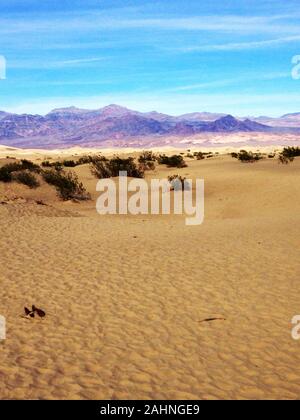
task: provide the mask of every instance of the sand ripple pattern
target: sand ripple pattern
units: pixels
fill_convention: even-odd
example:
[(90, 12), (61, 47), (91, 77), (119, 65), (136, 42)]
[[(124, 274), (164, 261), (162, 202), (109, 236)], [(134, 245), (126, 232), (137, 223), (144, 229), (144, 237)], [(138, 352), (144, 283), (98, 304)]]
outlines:
[[(220, 170), (212, 161), (214, 180), (211, 184), (207, 168), (207, 217), (203, 226), (187, 228), (181, 217), (109, 217), (72, 217), (68, 214), (37, 214), (32, 210), (9, 212), (6, 205), (0, 207), (0, 313), (7, 318), (7, 341), (0, 345), (0, 398), (66, 399), (177, 398), (213, 399), (222, 398), (282, 398), (295, 399), (300, 397), (300, 343), (291, 339), (291, 318), (300, 312), (299, 213), (299, 174), (291, 173), (297, 180), (292, 189), (289, 176), (277, 175), (282, 180), (278, 190), (271, 190), (271, 181), (262, 165), (254, 173), (263, 180), (259, 187), (249, 174), (253, 167), (240, 166), (239, 183), (233, 184), (234, 172), (228, 175), (226, 161)], [(20, 317), (23, 307), (33, 303), (46, 310), (46, 319), (26, 320)], [(207, 317), (225, 317), (226, 321), (200, 323)], [(242, 184), (246, 178), (248, 189)]]

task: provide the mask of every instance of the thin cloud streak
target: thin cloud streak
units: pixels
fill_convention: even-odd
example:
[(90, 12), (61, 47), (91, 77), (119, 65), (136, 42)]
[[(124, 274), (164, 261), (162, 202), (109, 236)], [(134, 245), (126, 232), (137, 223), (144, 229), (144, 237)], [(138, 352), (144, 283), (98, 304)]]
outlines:
[(51, 61), (46, 62), (42, 60), (37, 59), (17, 60), (13, 61), (12, 59), (9, 63), (9, 69), (34, 69), (38, 70), (53, 69), (67, 68), (87, 66), (91, 66), (98, 63), (107, 61), (113, 57), (100, 57), (102, 58), (97, 58), (75, 59), (71, 60)]
[(252, 81), (263, 81), (281, 79), (288, 78), (292, 77), (290, 73), (281, 72), (277, 73), (262, 75), (244, 75), (243, 77), (239, 77), (230, 79), (221, 80), (217, 80), (209, 82), (180, 86), (169, 89), (165, 91), (176, 92), (193, 90), (213, 88), (223, 87), (237, 85), (247, 82)]
[(256, 41), (242, 42), (222, 44), (206, 45), (198, 46), (186, 47), (176, 50), (178, 51), (187, 52), (185, 53), (192, 52), (199, 52), (222, 51), (236, 51), (254, 49), (279, 46), (283, 44), (289, 43), (296, 42), (300, 40), (300, 35), (296, 35), (298, 36), (293, 36), (274, 39), (265, 40), (261, 41)]
[(65, 65), (80, 64), (84, 64), (97, 62), (102, 61), (108, 59), (105, 57), (106, 58), (100, 57), (102, 58), (92, 58), (80, 59), (76, 59), (63, 61), (59, 64)]
[(291, 23), (290, 19), (295, 19), (296, 15), (252, 16), (240, 16), (236, 15), (214, 16), (206, 16), (174, 18), (132, 18), (124, 16), (121, 20), (118, 16), (108, 16), (100, 12), (88, 12), (79, 14), (68, 14), (63, 17), (52, 15), (51, 17), (42, 15), (29, 21), (25, 21), (23, 16), (16, 15), (14, 18), (4, 18), (0, 19), (0, 34), (40, 33), (44, 32), (51, 33), (57, 33), (57, 31), (72, 31), (76, 30), (81, 32), (88, 31), (114, 30), (139, 29), (178, 30), (187, 31), (203, 31), (253, 33), (277, 33), (282, 32), (288, 34), (294, 34), (299, 33), (299, 26)]

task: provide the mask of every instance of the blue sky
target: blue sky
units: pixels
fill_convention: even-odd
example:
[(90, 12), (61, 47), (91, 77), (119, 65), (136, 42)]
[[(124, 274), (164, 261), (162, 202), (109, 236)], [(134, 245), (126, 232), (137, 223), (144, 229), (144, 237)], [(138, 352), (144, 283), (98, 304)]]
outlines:
[(0, 0), (0, 53), (7, 61), (7, 78), (0, 81), (0, 109), (12, 111), (44, 114), (53, 108), (73, 105), (85, 108), (99, 108), (112, 102), (142, 111), (155, 110), (172, 114), (200, 111), (223, 112), (239, 115), (280, 115), (284, 113), (300, 111), (300, 80), (294, 80), (291, 76), (293, 56), (300, 55), (300, 9), (298, 0), (215, 0), (211, 2), (199, 0), (81, 0)]

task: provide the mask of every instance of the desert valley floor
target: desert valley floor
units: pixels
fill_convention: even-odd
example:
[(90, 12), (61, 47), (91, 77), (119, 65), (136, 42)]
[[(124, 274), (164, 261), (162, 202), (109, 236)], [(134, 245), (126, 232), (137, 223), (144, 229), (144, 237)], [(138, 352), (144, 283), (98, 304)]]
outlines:
[[(221, 155), (204, 161), (188, 160), (188, 168), (174, 169), (158, 166), (154, 172), (147, 172), (146, 180), (178, 173), (184, 176), (205, 179), (205, 221), (201, 226), (187, 227), (182, 216), (99, 216), (95, 211), (96, 181), (85, 164), (74, 169), (92, 195), (92, 201), (79, 204), (59, 201), (54, 190), (47, 185), (31, 190), (17, 184), (0, 185), (0, 201), (7, 200), (0, 207), (0, 314), (7, 318), (7, 338), (0, 346), (0, 399), (165, 399), (282, 398), (295, 399), (300, 397), (300, 342), (291, 338), (292, 317), (300, 313), (300, 158), (288, 165), (280, 165), (273, 158), (252, 164), (242, 164), (229, 156)], [(24, 306), (39, 305), (47, 314), (44, 319), (26, 319), (22, 317)], [(200, 322), (211, 317), (225, 318), (214, 322)], [(34, 200), (43, 200), (47, 206), (37, 205)]]

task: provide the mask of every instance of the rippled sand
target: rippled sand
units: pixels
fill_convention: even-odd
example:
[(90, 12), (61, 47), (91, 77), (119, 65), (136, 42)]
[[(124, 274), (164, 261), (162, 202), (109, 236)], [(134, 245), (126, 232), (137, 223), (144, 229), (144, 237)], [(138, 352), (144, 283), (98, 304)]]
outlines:
[[(0, 398), (53, 399), (118, 399), (125, 398), (148, 399), (282, 398), (295, 399), (300, 397), (300, 343), (291, 339), (291, 318), (300, 312), (300, 265), (299, 261), (300, 229), (300, 159), (288, 166), (281, 166), (272, 160), (259, 162), (253, 165), (241, 164), (229, 157), (218, 157), (211, 160), (189, 162), (189, 167), (176, 171), (161, 167), (146, 177), (163, 176), (178, 172), (185, 176), (204, 177), (206, 185), (206, 217), (203, 226), (186, 227), (181, 216), (98, 216), (95, 211), (95, 181), (87, 167), (75, 168), (93, 195), (93, 202), (85, 204), (60, 203), (47, 185), (33, 192), (17, 185), (0, 186), (0, 202), (5, 196), (6, 204), (0, 204), (0, 246), (1, 264), (0, 313), (7, 318), (7, 340), (0, 345)], [(21, 317), (24, 306), (35, 303), (48, 313), (45, 319), (25, 319)], [(213, 316), (227, 319), (208, 322), (199, 322)], [(48, 206), (37, 205), (36, 199), (42, 199)]]

